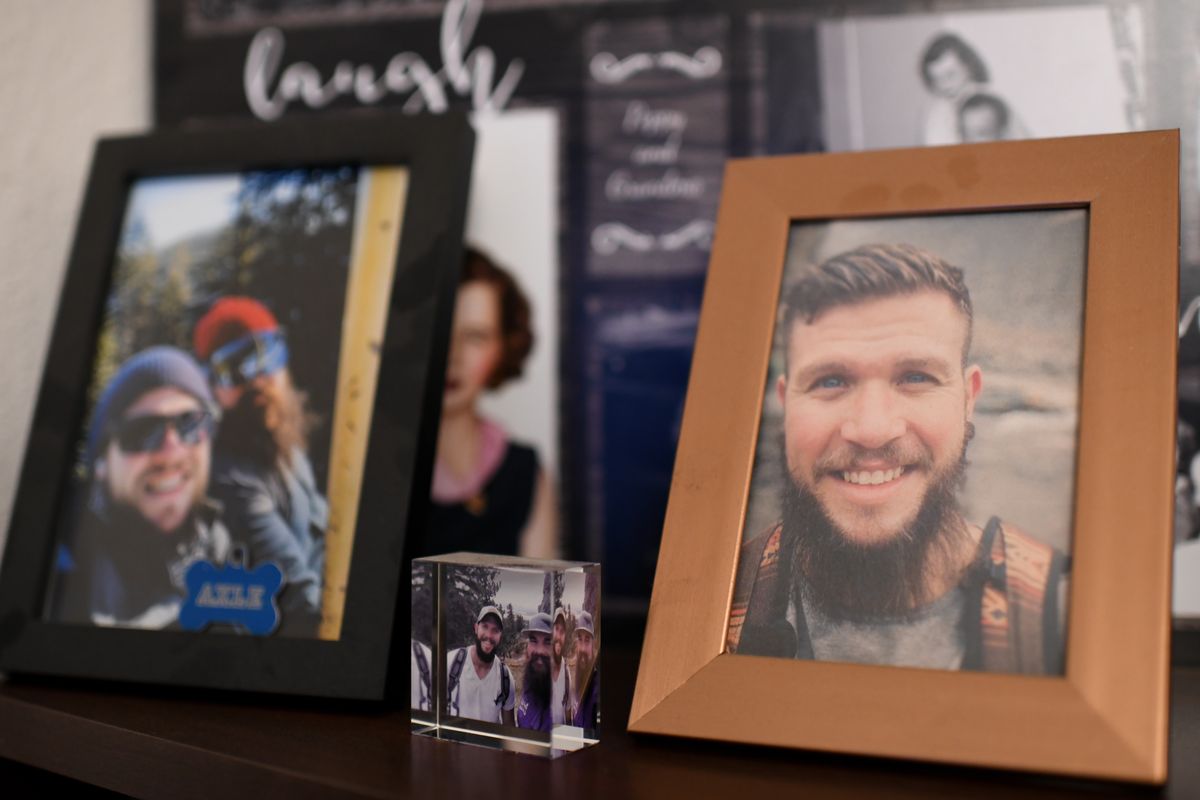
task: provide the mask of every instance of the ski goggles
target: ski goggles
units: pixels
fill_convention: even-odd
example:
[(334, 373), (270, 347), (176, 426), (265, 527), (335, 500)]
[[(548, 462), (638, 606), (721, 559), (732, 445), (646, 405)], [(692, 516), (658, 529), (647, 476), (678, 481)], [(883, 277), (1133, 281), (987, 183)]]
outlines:
[(223, 388), (235, 388), (246, 384), (261, 376), (270, 375), (288, 366), (288, 349), (282, 329), (250, 334), (218, 348), (209, 358), (207, 368), (212, 386)]
[(214, 429), (214, 418), (205, 410), (193, 410), (174, 415), (140, 415), (125, 419), (115, 425), (112, 434), (113, 440), (121, 451), (129, 454), (155, 452), (163, 446), (169, 428), (174, 429), (181, 442), (189, 446), (198, 444), (206, 439)]

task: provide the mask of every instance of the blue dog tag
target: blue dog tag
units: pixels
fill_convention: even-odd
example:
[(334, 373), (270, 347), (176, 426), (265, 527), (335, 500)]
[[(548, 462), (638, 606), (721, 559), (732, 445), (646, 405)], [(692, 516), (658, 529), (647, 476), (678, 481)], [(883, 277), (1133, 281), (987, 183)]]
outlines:
[(213, 623), (227, 623), (244, 628), (256, 635), (267, 635), (275, 630), (279, 622), (279, 612), (275, 600), (283, 581), (282, 571), (273, 563), (266, 563), (248, 571), (243, 564), (224, 563), (218, 566), (208, 561), (197, 561), (190, 565), (185, 575), (187, 595), (179, 616), (179, 624), (184, 630), (199, 631)]

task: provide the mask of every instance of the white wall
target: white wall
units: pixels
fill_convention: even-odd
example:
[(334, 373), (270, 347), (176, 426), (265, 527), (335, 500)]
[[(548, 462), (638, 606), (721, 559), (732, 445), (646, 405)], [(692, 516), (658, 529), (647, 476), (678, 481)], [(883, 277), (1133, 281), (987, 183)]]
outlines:
[(534, 447), (547, 474), (558, 484), (558, 230), (557, 226), (558, 158), (558, 116), (550, 109), (520, 109), (498, 114), (476, 114), (473, 119), (477, 135), (465, 236), (467, 243), (482, 249), (512, 274), (532, 304), (535, 344), (522, 376), (481, 399), (481, 412), (501, 424), (514, 440)]
[(95, 138), (103, 134), (139, 132), (149, 126), (151, 114), (151, 3), (147, 0), (4, 0), (0, 25), (0, 527), (0, 547), (7, 536), (8, 523), (58, 294)]

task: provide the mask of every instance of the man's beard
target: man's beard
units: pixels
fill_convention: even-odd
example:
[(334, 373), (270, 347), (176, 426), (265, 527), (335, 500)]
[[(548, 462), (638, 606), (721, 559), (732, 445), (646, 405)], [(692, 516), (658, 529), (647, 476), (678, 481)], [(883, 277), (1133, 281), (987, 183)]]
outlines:
[(305, 409), (305, 395), (294, 388), (288, 376), (281, 390), (259, 389), (247, 384), (238, 403), (224, 414), (218, 432), (216, 448), (268, 466), (279, 462), (290, 463), (294, 451), (306, 449), (306, 440), (311, 421)]
[(586, 684), (590, 677), (593, 667), (593, 657), (579, 652), (576, 656), (573, 669), (573, 684), (578, 692), (582, 692), (586, 686)]
[(486, 663), (490, 663), (496, 658), (496, 648), (494, 648), (489, 652), (485, 652), (482, 647), (483, 640), (477, 638), (476, 647), (476, 653), (480, 661)]
[[(530, 655), (527, 661), (524, 678), (524, 692), (538, 698), (544, 707), (548, 707), (551, 696), (551, 675), (549, 666), (549, 655)], [(538, 670), (534, 668), (535, 662), (544, 664), (544, 669)]]
[(933, 478), (912, 521), (884, 542), (868, 544), (856, 542), (830, 518), (819, 500), (807, 486), (800, 486), (790, 473), (784, 481), (782, 515), (784, 532), (795, 537), (794, 572), (805, 580), (805, 598), (830, 617), (857, 620), (901, 616), (928, 600), (925, 589), (932, 570), (956, 564), (961, 548), (969, 544), (970, 538), (955, 496), (964, 479), (966, 440), (962, 452), (952, 468)]
[[(129, 503), (115, 500), (102, 482), (97, 481), (92, 489), (89, 504), (93, 512), (110, 523), (110, 527), (123, 533), (122, 537), (113, 537), (113, 541), (106, 543), (106, 547), (115, 548), (122, 543), (136, 543), (137, 548), (147, 547), (147, 540), (154, 542), (176, 542), (193, 534), (195, 530), (192, 526), (196, 518), (196, 510), (203, 498), (203, 493), (194, 497), (190, 509), (178, 525), (169, 531), (164, 531), (137, 508)], [(145, 551), (140, 551), (141, 558), (145, 558)]]

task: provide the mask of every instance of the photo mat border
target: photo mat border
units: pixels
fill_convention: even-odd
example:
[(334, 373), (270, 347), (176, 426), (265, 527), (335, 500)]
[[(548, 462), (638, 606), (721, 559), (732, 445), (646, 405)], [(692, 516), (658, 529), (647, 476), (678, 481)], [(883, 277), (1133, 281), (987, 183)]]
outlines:
[[(1166, 780), (1176, 351), (1179, 133), (1170, 131), (887, 151), (737, 160), (728, 164), (641, 663), (629, 723), (630, 731), (1160, 784)], [(1067, 669), (1063, 678), (910, 669), (740, 656), (727, 653), (725, 641), (788, 237), (793, 221), (1083, 207), (1089, 211), (1071, 599), (1068, 612)], [(705, 700), (715, 695), (725, 698), (718, 709)]]
[[(407, 649), (397, 638), (407, 626), (408, 593), (402, 590), (405, 529), (423, 523), (439, 414), (450, 320), (457, 286), (474, 133), (463, 114), (416, 118), (393, 114), (358, 114), (293, 119), (269, 125), (237, 123), (100, 140), (96, 147), (64, 280), (22, 467), (0, 579), (0, 669), (11, 673), (365, 700), (380, 700), (401, 681), (389, 682), (389, 665)], [(59, 512), (87, 404), (86, 396), (129, 189), (138, 178), (338, 165), (406, 167), (409, 185), (383, 338), (355, 534), (341, 635), (337, 641), (262, 638), (65, 625), (41, 619)]]

